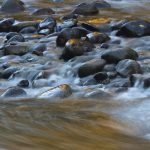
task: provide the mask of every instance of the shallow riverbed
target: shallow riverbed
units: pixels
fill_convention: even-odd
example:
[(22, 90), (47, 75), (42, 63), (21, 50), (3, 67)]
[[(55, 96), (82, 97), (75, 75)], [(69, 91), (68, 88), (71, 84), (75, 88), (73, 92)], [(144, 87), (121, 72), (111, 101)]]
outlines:
[[(85, 82), (88, 78), (82, 79), (76, 75), (76, 69), (86, 62), (95, 58), (99, 58), (98, 44), (92, 53), (90, 52), (82, 57), (65, 62), (57, 58), (62, 53), (62, 49), (56, 46), (56, 36), (46, 36), (35, 34), (31, 35), (24, 35), (26, 41), (24, 43), (32, 46), (41, 43), (46, 43), (46, 49), (42, 56), (38, 55), (33, 55), (15, 56), (17, 55), (4, 56), (0, 58), (0, 65), (5, 64), (14, 68), (17, 68), (11, 76), (7, 79), (0, 79), (0, 94), (2, 95), (8, 88), (16, 86), (22, 80), (27, 78), (30, 82), (28, 88), (23, 88), (28, 96), (21, 98), (6, 98), (0, 97), (0, 150), (68, 150), (128, 150), (150, 150), (150, 88), (144, 89), (142, 83), (137, 83), (132, 87), (116, 92), (117, 88), (107, 88), (101, 84), (92, 85)], [(130, 20), (139, 19), (150, 21), (150, 0), (106, 0), (113, 7), (101, 10), (98, 15), (85, 17), (80, 15), (78, 19), (79, 23), (85, 22), (95, 25), (108, 23), (126, 19)], [(61, 24), (60, 18), (72, 10), (78, 4), (82, 2), (77, 0), (60, 0), (56, 1), (46, 0), (23, 0), (26, 6), (26, 11), (18, 14), (10, 14), (0, 13), (1, 18), (7, 18), (12, 17), (19, 21), (35, 21), (39, 22), (45, 18), (45, 16), (34, 16), (30, 14), (36, 9), (50, 6), (56, 12), (52, 16)], [(124, 38), (116, 36), (114, 32), (110, 32), (111, 42), (111, 49), (127, 46), (134, 49), (139, 55), (138, 63), (144, 68), (144, 73), (150, 73), (150, 36), (146, 36), (137, 38)], [(72, 90), (72, 95), (65, 99), (53, 98), (39, 99), (38, 95), (51, 88), (56, 87), (61, 84), (69, 84)], [(0, 33), (0, 46), (2, 47), (6, 39), (3, 33)], [(94, 97), (93, 94), (96, 90), (101, 93)], [(83, 2), (91, 2), (87, 0), (82, 0)]]

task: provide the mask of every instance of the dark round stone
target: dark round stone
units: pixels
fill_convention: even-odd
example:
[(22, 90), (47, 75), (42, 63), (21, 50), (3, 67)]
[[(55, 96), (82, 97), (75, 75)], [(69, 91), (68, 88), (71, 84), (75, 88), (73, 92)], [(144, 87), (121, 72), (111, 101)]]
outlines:
[(22, 87), (29, 87), (29, 81), (27, 80), (21, 80), (17, 85), (17, 86)]

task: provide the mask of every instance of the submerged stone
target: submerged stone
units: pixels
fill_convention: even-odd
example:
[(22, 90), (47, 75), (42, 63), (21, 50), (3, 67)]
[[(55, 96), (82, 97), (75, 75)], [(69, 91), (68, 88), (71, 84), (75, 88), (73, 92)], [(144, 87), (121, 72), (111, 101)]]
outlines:
[(39, 98), (64, 98), (69, 97), (72, 93), (71, 87), (70, 86), (66, 84), (61, 84), (63, 85), (60, 85), (56, 87), (50, 89), (42, 93), (37, 97)]
[(8, 97), (10, 98), (23, 97), (27, 96), (27, 94), (22, 88), (16, 87), (12, 87), (8, 89), (7, 89), (1, 96), (5, 98), (9, 98)]

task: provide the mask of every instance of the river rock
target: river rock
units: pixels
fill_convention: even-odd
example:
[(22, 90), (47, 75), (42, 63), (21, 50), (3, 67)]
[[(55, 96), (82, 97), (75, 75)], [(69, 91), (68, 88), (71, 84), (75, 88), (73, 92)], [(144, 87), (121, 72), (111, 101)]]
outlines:
[(115, 67), (117, 65), (113, 64), (108, 64), (104, 66), (103, 71), (108, 72), (112, 72), (116, 70)]
[(13, 18), (5, 18), (1, 20), (0, 21), (0, 32), (9, 32), (11, 30), (12, 26), (15, 21)]
[(21, 35), (17, 34), (19, 35), (15, 35), (7, 41), (7, 43), (16, 42), (25, 42), (25, 38), (20, 34)]
[(7, 0), (3, 1), (1, 8), (1, 11), (7, 13), (18, 13), (25, 10), (24, 3), (22, 1), (18, 0)]
[(92, 75), (101, 71), (102, 71), (102, 70), (106, 63), (106, 61), (102, 59), (95, 59), (97, 60), (92, 60), (79, 67), (78, 72), (78, 76), (81, 78), (91, 75)]
[(128, 59), (127, 59), (120, 61), (116, 66), (116, 70), (121, 76), (126, 77), (127, 77), (133, 74), (142, 73), (141, 68), (139, 64), (140, 63), (138, 63), (134, 60)]
[(17, 22), (13, 24), (12, 29), (14, 32), (19, 32), (23, 29), (27, 27), (31, 27), (32, 26), (36, 28), (37, 30), (39, 23), (40, 22), (34, 21), (23, 21), (21, 22)]
[(125, 87), (130, 87), (131, 86), (131, 82), (130, 82), (129, 78), (117, 78), (113, 80), (107, 85), (105, 86), (108, 88), (112, 88)]
[(132, 49), (130, 48), (118, 48), (120, 49), (113, 50), (109, 50), (103, 53), (101, 57), (101, 58), (106, 60), (107, 62), (112, 63), (116, 63), (122, 60), (127, 59), (131, 59), (136, 60), (138, 57), (138, 53)]
[(93, 32), (99, 32), (99, 30), (96, 26), (86, 23), (81, 23), (81, 26), (86, 29)]
[(46, 48), (46, 44), (40, 43), (36, 43), (32, 45), (31, 44), (29, 51), (32, 52), (41, 52), (41, 53), (45, 51), (46, 51), (47, 47)]
[(80, 4), (74, 9), (72, 13), (74, 14), (83, 15), (87, 15), (85, 16), (90, 15), (94, 15), (99, 13), (99, 11), (95, 5), (96, 4), (90, 3), (82, 3)]
[(77, 19), (69, 19), (64, 21), (62, 22), (64, 23), (57, 24), (57, 30), (58, 32), (64, 29), (65, 28), (72, 28), (77, 26)]
[(9, 44), (4, 46), (4, 54), (7, 55), (17, 55), (21, 56), (25, 54), (29, 51), (29, 46), (26, 44), (19, 43), (17, 44)]
[(16, 87), (12, 87), (8, 89), (1, 95), (1, 96), (5, 98), (9, 97), (10, 98), (23, 97), (27, 96), (27, 94), (22, 88)]
[(107, 74), (108, 73), (103, 72), (99, 72), (94, 75), (94, 79), (99, 83), (104, 84), (109, 82), (109, 78)]
[(89, 92), (84, 95), (85, 98), (90, 98), (94, 99), (92, 98), (96, 99), (94, 98), (98, 99), (100, 98), (100, 99), (104, 98), (104, 99), (112, 97), (112, 95), (111, 94), (106, 92), (102, 90), (97, 90)]
[(18, 70), (18, 68), (14, 67), (10, 67), (6, 69), (2, 72), (2, 78), (6, 79), (10, 79), (9, 78), (12, 74)]
[(20, 35), (19, 33), (15, 32), (10, 32), (6, 34), (6, 39), (8, 40), (12, 38), (13, 36)]
[(93, 2), (93, 6), (94, 4), (97, 9), (111, 8), (111, 5), (107, 2), (103, 0), (97, 0)]
[(39, 27), (39, 30), (45, 29), (49, 29), (50, 33), (54, 32), (54, 29), (56, 25), (56, 22), (54, 18), (50, 17), (49, 17), (45, 19), (41, 22), (40, 23), (38, 29)]
[(96, 43), (101, 44), (106, 42), (110, 40), (110, 38), (107, 34), (96, 32), (91, 33), (87, 34), (87, 40), (88, 40), (92, 43)]
[(41, 8), (36, 10), (31, 14), (34, 15), (38, 15), (36, 16), (45, 15), (51, 15), (55, 13), (54, 10), (53, 10), (50, 8)]
[(23, 28), (20, 32), (21, 34), (25, 34), (36, 33), (37, 29), (33, 26), (31, 26)]
[(83, 28), (77, 27), (73, 27), (75, 28), (67, 28), (62, 30), (59, 34), (56, 40), (56, 42), (57, 46), (61, 47), (65, 46), (66, 42), (70, 39), (80, 39), (81, 37), (85, 37), (86, 35), (87, 33), (88, 35), (88, 31)]
[(112, 22), (111, 25), (111, 29), (114, 30), (119, 30), (124, 24), (128, 22), (128, 20), (124, 19), (126, 20), (117, 21), (119, 22)]
[(131, 75), (130, 79), (132, 86), (134, 86), (138, 87), (139, 85), (139, 87), (150, 88), (150, 73), (146, 73), (148, 74), (135, 74)]
[(72, 94), (72, 90), (70, 86), (66, 84), (61, 84), (63, 85), (60, 85), (56, 87), (50, 89), (42, 93), (37, 97), (40, 98), (50, 98), (48, 99), (55, 98), (64, 98), (68, 97)]
[(137, 20), (135, 21), (131, 21), (127, 23), (124, 24), (117, 33), (118, 36), (133, 37), (138, 37), (150, 35), (150, 23), (146, 21), (141, 20)]
[(92, 51), (94, 47), (94, 45), (89, 42), (84, 40), (74, 39), (70, 39), (66, 44), (62, 54), (60, 57), (61, 58), (65, 60), (68, 60), (76, 56), (80, 56), (84, 54), (86, 52)]
[(29, 81), (27, 80), (22, 80), (16, 85), (23, 88), (28, 87), (29, 87)]

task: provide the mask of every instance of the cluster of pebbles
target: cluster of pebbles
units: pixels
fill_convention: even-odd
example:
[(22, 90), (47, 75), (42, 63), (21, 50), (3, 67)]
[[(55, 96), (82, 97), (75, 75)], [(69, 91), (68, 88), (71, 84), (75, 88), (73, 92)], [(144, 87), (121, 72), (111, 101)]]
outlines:
[[(73, 11), (65, 16), (61, 17), (61, 22), (51, 16), (56, 12), (50, 8), (43, 8), (35, 10), (31, 15), (39, 16), (41, 15), (46, 17), (41, 21), (20, 21), (13, 18), (4, 18), (0, 20), (0, 35), (1, 39), (0, 44), (0, 63), (1, 97), (5, 98), (18, 97), (30, 97), (35, 92), (34, 97), (43, 98), (64, 98), (73, 95), (81, 97), (87, 97), (94, 98), (112, 96), (112, 93), (120, 92), (124, 91), (138, 83), (144, 88), (150, 88), (150, 71), (149, 64), (144, 62), (149, 62), (150, 58), (145, 56), (144, 57), (129, 45), (123, 46), (120, 44), (121, 40), (134, 38), (136, 40), (150, 36), (150, 24), (148, 21), (140, 20), (130, 20), (112, 21), (98, 26), (90, 24), (86, 22), (79, 22), (78, 17), (81, 16), (89, 16), (98, 14), (101, 9), (107, 9), (112, 8), (110, 4), (102, 0), (89, 3), (82, 3), (76, 6)], [(25, 5), (21, 0), (7, 0), (2, 3), (1, 10), (4, 13), (19, 13), (26, 10)]]

